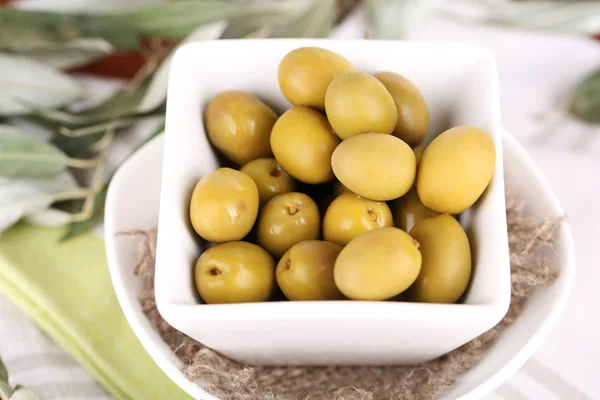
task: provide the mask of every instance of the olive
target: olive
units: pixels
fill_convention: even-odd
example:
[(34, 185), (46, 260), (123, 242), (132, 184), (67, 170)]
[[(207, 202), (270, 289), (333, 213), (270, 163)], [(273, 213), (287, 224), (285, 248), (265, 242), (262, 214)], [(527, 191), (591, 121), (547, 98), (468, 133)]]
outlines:
[(271, 151), (269, 141), (272, 128), (277, 119), (277, 114), (268, 106), (252, 94), (241, 91), (226, 91), (215, 96), (207, 106), (204, 115), (205, 127), (210, 142), (228, 158), (235, 163), (241, 166), (255, 159), (271, 155)]
[(474, 204), (482, 194), (488, 185), (494, 172), (496, 153), (493, 139), (486, 131), (472, 126), (460, 126), (448, 130), (442, 133), (431, 142), (425, 150), (420, 161), (416, 182), (419, 197), (425, 206), (440, 213), (459, 214)]
[(295, 106), (308, 106), (324, 110), (325, 96), (328, 86), (335, 77), (355, 70), (351, 63), (341, 56), (326, 49), (314, 47), (304, 47), (293, 50), (284, 57), (280, 63), (278, 70), (278, 79), (281, 90), (286, 99)]
[(426, 218), (430, 218), (439, 215), (439, 213), (430, 209), (423, 205), (414, 186), (407, 194), (406, 194), (390, 203), (390, 209), (391, 209), (395, 226), (409, 233), (415, 223)]
[(197, 291), (206, 304), (229, 303), (259, 302), (268, 300), (273, 290), (275, 278), (275, 261), (263, 248), (251, 243), (236, 241), (219, 244), (204, 251), (196, 262), (194, 274)]
[(278, 119), (273, 128), (270, 141), (274, 156), (281, 166), (293, 177), (305, 183), (312, 184), (323, 183), (332, 180), (334, 176), (331, 166), (331, 155), (339, 143), (339, 140), (332, 131), (326, 117), (316, 110), (306, 107), (294, 107), (286, 112)]
[(291, 247), (284, 255), (279, 262), (276, 269), (276, 280), (284, 295), (290, 300), (332, 300), (341, 299), (344, 297), (336, 287), (333, 276), (333, 270), (336, 258), (342, 249), (340, 245), (324, 241), (314, 240), (307, 240), (298, 243)]
[(280, 257), (295, 244), (304, 240), (318, 239), (320, 231), (320, 216), (317, 206), (313, 200), (305, 194), (296, 192), (289, 192), (273, 197), (262, 209), (259, 216), (257, 235), (259, 244), (276, 258)]
[(412, 82), (402, 75), (390, 72), (381, 72), (373, 75), (387, 88), (393, 98), (397, 109), (398, 119), (393, 134), (401, 139), (411, 146), (417, 145), (425, 139), (428, 133), (429, 127), (429, 113), (427, 105), (423, 96), (419, 90)]
[(345, 140), (336, 148), (332, 156), (331, 162), (336, 178), (351, 191), (361, 196), (374, 200), (385, 201), (395, 199), (407, 193), (413, 184), (416, 172), (416, 160), (412, 149), (400, 139), (394, 136), (384, 134), (372, 133), (358, 135)]
[(395, 227), (386, 227), (363, 233), (346, 245), (337, 258), (334, 268), (334, 280), (339, 290), (350, 299), (359, 300), (384, 300), (389, 299), (403, 292), (415, 281), (421, 268), (421, 254), (418, 248), (418, 243), (407, 233)]
[(373, 132), (387, 134), (391, 134), (397, 124), (397, 112), (394, 100), (383, 84), (371, 75), (360, 72), (353, 72), (338, 76), (332, 81), (327, 90), (325, 101), (325, 110), (331, 126), (336, 134), (343, 140), (358, 134)]
[(471, 255), (468, 237), (459, 223), (450, 215), (444, 214), (436, 217), (425, 219), (417, 222), (411, 231), (411, 235), (420, 243), (420, 249), (422, 256), (422, 267), (418, 277), (409, 290), (409, 296), (412, 301), (435, 303), (455, 303), (465, 292), (471, 277)]
[(347, 193), (355, 194), (347, 188), (340, 182), (336, 180), (334, 183), (333, 190), (335, 196), (339, 196), (340, 194)]
[(295, 180), (288, 174), (281, 167), (274, 158), (261, 158), (249, 162), (239, 170), (249, 175), (254, 181), (257, 187), (261, 206), (273, 197), (279, 194), (294, 191), (295, 187)]
[(363, 233), (379, 228), (393, 225), (392, 214), (390, 209), (385, 202), (378, 202), (361, 197), (353, 193), (345, 193), (336, 197), (328, 208), (324, 216), (323, 223), (323, 238), (327, 241), (338, 243), (344, 245), (348, 243), (353, 239)]
[(227, 168), (220, 168), (202, 177), (193, 190), (189, 209), (191, 224), (196, 232), (207, 241), (220, 242), (240, 240), (250, 232), (256, 220), (259, 207), (259, 197), (256, 185), (250, 176), (242, 172)]

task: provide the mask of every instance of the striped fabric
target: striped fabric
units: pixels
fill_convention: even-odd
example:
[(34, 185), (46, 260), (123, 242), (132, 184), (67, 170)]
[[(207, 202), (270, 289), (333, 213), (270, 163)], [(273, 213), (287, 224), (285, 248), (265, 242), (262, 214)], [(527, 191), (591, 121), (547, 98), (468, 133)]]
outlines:
[(21, 384), (30, 388), (43, 400), (107, 400), (111, 399), (80, 365), (57, 345), (44, 335), (26, 316), (4, 297), (0, 296), (0, 356), (4, 362), (9, 372), (11, 386)]

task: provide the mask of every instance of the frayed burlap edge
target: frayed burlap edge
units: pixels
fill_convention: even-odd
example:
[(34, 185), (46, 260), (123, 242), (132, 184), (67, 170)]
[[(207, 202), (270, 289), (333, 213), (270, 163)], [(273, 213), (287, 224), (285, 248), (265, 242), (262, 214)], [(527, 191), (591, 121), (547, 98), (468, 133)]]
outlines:
[(548, 218), (538, 221), (523, 216), (524, 203), (507, 193), (506, 210), (510, 251), (512, 292), (510, 307), (504, 319), (495, 327), (459, 348), (433, 361), (414, 366), (379, 367), (248, 367), (229, 359), (202, 345), (173, 328), (163, 320), (157, 309), (154, 296), (154, 265), (156, 245), (156, 231), (134, 231), (121, 234), (141, 236), (137, 264), (134, 272), (145, 280), (145, 287), (140, 298), (143, 310), (156, 330), (182, 361), (182, 371), (190, 380), (200, 382), (205, 390), (224, 400), (300, 400), (304, 399), (351, 400), (398, 399), (415, 400), (432, 400), (453, 387), (457, 376), (475, 366), (485, 354), (501, 331), (511, 324), (521, 312), (528, 295), (537, 286), (550, 284), (558, 276), (547, 260), (536, 253), (541, 246), (551, 245), (554, 233), (564, 218), (554, 219)]

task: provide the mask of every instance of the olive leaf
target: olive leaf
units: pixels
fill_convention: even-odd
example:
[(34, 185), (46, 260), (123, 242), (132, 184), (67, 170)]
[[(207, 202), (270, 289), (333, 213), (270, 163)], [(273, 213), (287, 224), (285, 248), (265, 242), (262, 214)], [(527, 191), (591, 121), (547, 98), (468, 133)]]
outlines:
[[(0, 232), (6, 229), (27, 215), (36, 213), (46, 209), (55, 201), (67, 198), (71, 198), (79, 194), (83, 195), (84, 191), (78, 188), (74, 178), (66, 171), (54, 177), (44, 179), (22, 178), (12, 178), (0, 177)], [(62, 196), (66, 194), (70, 196)]]
[(440, 3), (440, 0), (365, 0), (368, 19), (370, 28), (375, 39), (406, 39), (430, 12), (434, 7)]
[(30, 134), (25, 133), (11, 126), (5, 125), (0, 125), (0, 176), (17, 177), (46, 177), (55, 175), (65, 170), (69, 163), (69, 159), (63, 152), (53, 145), (41, 139)]
[(256, 32), (262, 32), (261, 37), (268, 37), (272, 34), (274, 27), (289, 20), (288, 16), (284, 16), (277, 14), (267, 14), (251, 17), (244, 17), (232, 19), (230, 20), (228, 25), (222, 35), (222, 39), (234, 39), (256, 37)]
[(54, 137), (52, 138), (51, 143), (55, 145), (71, 157), (87, 157), (95, 154), (94, 148), (100, 143), (105, 136), (105, 132), (100, 132), (95, 134), (78, 137), (71, 137), (56, 133)]
[(29, 109), (21, 103), (24, 101), (41, 108), (54, 108), (68, 104), (83, 95), (83, 89), (74, 79), (54, 68), (27, 57), (13, 54), (0, 53), (0, 115), (16, 115), (29, 113)]
[(92, 229), (97, 225), (102, 222), (107, 192), (110, 180), (110, 178), (103, 186), (101, 190), (95, 195), (92, 214), (86, 219), (81, 221), (73, 222), (68, 225), (67, 229), (59, 241), (66, 241), (84, 233)]
[(14, 390), (9, 386), (8, 381), (8, 372), (6, 368), (1, 359), (0, 360), (0, 400), (40, 400), (38, 396), (36, 396), (34, 392), (27, 388), (21, 385), (17, 385)]
[[(143, 97), (135, 109), (138, 112), (142, 113), (152, 111), (164, 103), (166, 99), (168, 79), (170, 66), (174, 51), (166, 58), (155, 72), (149, 83), (146, 91)], [(227, 26), (227, 21), (221, 20), (200, 27), (192, 32), (187, 38), (182, 41), (181, 45), (197, 41), (218, 39), (220, 37)]]
[(483, 23), (545, 31), (560, 32), (574, 34), (594, 34), (600, 32), (600, 1), (594, 0), (560, 1), (540, 0), (530, 0), (519, 2), (500, 2), (481, 16), (461, 16), (450, 10), (446, 11), (448, 15), (471, 19)]
[(0, 357), (0, 400), (8, 400), (13, 392), (11, 388), (8, 384), (8, 372), (6, 367)]
[(597, 69), (576, 85), (571, 94), (568, 111), (576, 117), (584, 121), (592, 123), (600, 123), (600, 69)]
[(65, 43), (51, 44), (41, 48), (28, 49), (20, 52), (20, 54), (27, 56), (35, 60), (58, 69), (65, 69), (72, 68), (87, 64), (113, 51), (112, 45), (104, 39), (96, 38), (82, 38), (69, 41)]
[[(57, 132), (52, 142), (70, 156), (75, 157), (87, 156), (91, 153), (90, 149), (103, 137), (105, 131), (109, 129), (121, 129), (129, 127), (143, 120), (160, 116), (164, 117), (163, 112), (171, 56), (169, 56), (152, 76), (143, 80), (139, 85), (121, 91), (101, 105), (78, 113), (71, 113), (66, 111), (38, 108), (29, 105), (30, 111), (36, 115), (38, 123), (42, 123)], [(215, 39), (219, 37), (227, 25), (224, 20), (202, 26), (194, 31), (184, 42)]]
[(35, 118), (29, 118), (30, 122), (42, 125), (56, 133), (51, 142), (71, 157), (84, 157), (94, 153), (93, 148), (104, 136), (105, 131), (112, 127), (121, 129), (131, 126), (140, 121), (155, 115), (162, 114), (162, 110), (157, 110), (151, 114), (139, 114), (136, 110), (140, 102), (145, 96), (152, 78), (148, 78), (135, 87), (119, 91), (105, 102), (97, 106), (78, 113), (71, 113), (66, 111), (38, 108), (28, 105)]
[(72, 113), (67, 111), (53, 110), (49, 108), (37, 107), (31, 104), (23, 104), (28, 107), (30, 112), (47, 121), (72, 127), (79, 127), (103, 122), (110, 119), (134, 113), (136, 108), (147, 92), (150, 83), (150, 79), (145, 79), (138, 85), (133, 88), (126, 88), (118, 92), (104, 102), (94, 107), (78, 113)]
[(125, 1), (121, 0), (63, 0), (59, 1), (53, 0), (27, 0), (18, 4), (19, 8), (24, 10), (41, 11), (79, 12), (91, 14), (109, 11), (121, 10), (129, 10), (141, 6), (146, 5), (150, 2), (163, 1), (161, 0), (129, 0)]
[(322, 38), (327, 37), (332, 28), (335, 24), (337, 17), (336, 0), (314, 0), (298, 15), (292, 20), (287, 23), (283, 26), (276, 27), (273, 32), (273, 37), (292, 38), (308, 38), (306, 37)]
[(27, 388), (20, 386), (21, 387), (18, 386), (10, 398), (10, 400), (40, 400), (38, 396), (31, 390)]
[[(112, 119), (135, 114), (143, 114), (155, 110), (165, 102), (170, 61), (173, 55), (169, 55), (152, 76), (141, 81), (139, 85), (118, 92), (112, 97), (100, 105), (78, 113), (72, 113), (65, 111), (36, 107), (29, 105), (30, 112), (47, 121), (67, 126), (69, 129), (86, 128), (93, 124), (101, 124)], [(221, 20), (202, 26), (194, 31), (181, 44), (195, 41), (215, 39), (219, 38), (226, 26), (226, 22)], [(138, 121), (133, 121), (129, 123), (125, 123), (122, 127), (129, 126)]]
[(488, 18), (486, 22), (525, 27), (532, 29), (558, 31), (566, 33), (583, 34), (593, 34), (600, 31), (600, 1), (585, 1), (558, 2), (554, 1), (535, 1), (527, 5), (529, 8), (525, 9), (518, 3), (514, 4), (497, 14), (493, 14)]
[(0, 359), (0, 382), (8, 382), (8, 372), (6, 367), (3, 362), (1, 358)]
[(137, 50), (139, 46), (139, 31), (125, 23), (109, 16), (68, 13), (23, 10), (5, 7), (0, 7), (0, 49), (15, 51), (44, 48), (80, 38), (101, 38), (110, 43), (115, 49), (125, 51)]
[(67, 154), (72, 157), (79, 157), (70, 159), (70, 165), (75, 166), (85, 164), (97, 166), (97, 162), (94, 158), (90, 159), (81, 159), (81, 157), (89, 157), (94, 155), (105, 146), (104, 140), (107, 136), (107, 132), (113, 131), (116, 133), (145, 121), (151, 121), (162, 122), (165, 118), (164, 107), (151, 114), (140, 114), (128, 117), (112, 119), (105, 122), (73, 129), (63, 127), (59, 128), (57, 133), (51, 141)]
[(198, 1), (185, 1), (166, 3), (159, 3), (140, 8), (136, 10), (112, 15), (115, 20), (133, 27), (141, 34), (152, 37), (169, 37), (177, 39), (183, 39), (199, 26), (227, 18), (244, 15), (253, 11), (258, 11), (262, 8), (259, 4), (217, 0), (202, 0)]
[(7, 381), (0, 380), (0, 400), (9, 400), (13, 393), (12, 389), (10, 387), (7, 382)]
[(293, 20), (307, 11), (314, 2), (314, 0), (304, 0), (289, 3), (286, 12), (280, 12), (280, 10), (253, 15), (247, 15), (231, 19), (229, 24), (222, 36), (225, 39), (231, 39), (253, 37), (267, 37), (272, 36), (275, 30), (282, 31)]
[(73, 138), (82, 137), (99, 133), (103, 133), (109, 131), (115, 131), (121, 129), (130, 127), (142, 121), (159, 119), (164, 120), (164, 112), (158, 112), (154, 114), (140, 114), (132, 116), (111, 119), (105, 122), (100, 123), (74, 129), (63, 127), (58, 130), (63, 135)]
[(91, 212), (87, 218), (79, 221), (71, 222), (63, 236), (61, 237), (60, 241), (69, 240), (90, 230), (102, 222), (104, 214), (104, 210), (108, 188), (114, 174), (111, 174), (94, 197)]
[(240, 17), (250, 17), (267, 13), (279, 13), (284, 14), (306, 0), (231, 1), (213, 0), (198, 0), (194, 1), (164, 2), (148, 5), (131, 10), (92, 14), (27, 11), (16, 9), (0, 8), (0, 49), (20, 51), (27, 49), (40, 48), (80, 38), (101, 38), (110, 43), (116, 50), (123, 51), (139, 50), (140, 46), (139, 38), (144, 36), (182, 40), (201, 25), (225, 19)]
[[(265, 0), (243, 1), (201, 0), (194, 1), (183, 1), (151, 5), (129, 12), (122, 13), (115, 16), (116, 20), (134, 27), (144, 35), (152, 37), (169, 37), (179, 39), (183, 39), (199, 26), (205, 24), (225, 19), (240, 17), (249, 18), (260, 15), (269, 14), (277, 14), (284, 15), (296, 9), (299, 4), (305, 4), (307, 0)], [(321, 0), (327, 2), (330, 0)]]
[[(94, 199), (93, 210), (89, 218), (82, 221), (72, 222), (61, 239), (63, 241), (71, 239), (92, 229), (97, 225), (102, 222), (107, 191), (112, 178), (112, 174), (106, 181), (99, 192), (96, 195)], [(135, 148), (131, 153), (131, 155), (157, 136), (164, 132), (164, 123), (163, 123)]]

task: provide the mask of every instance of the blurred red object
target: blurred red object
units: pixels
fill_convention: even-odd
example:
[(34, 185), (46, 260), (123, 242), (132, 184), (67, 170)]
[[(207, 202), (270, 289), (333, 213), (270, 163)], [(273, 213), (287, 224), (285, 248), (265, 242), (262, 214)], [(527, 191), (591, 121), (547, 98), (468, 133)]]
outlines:
[(87, 65), (67, 70), (71, 73), (81, 73), (99, 76), (127, 79), (134, 77), (139, 70), (146, 64), (146, 55), (155, 52), (165, 54), (178, 43), (177, 41), (168, 39), (154, 39), (140, 38), (139, 43), (142, 50), (139, 52), (116, 52), (109, 55)]
[(144, 66), (146, 59), (141, 53), (113, 53), (87, 65), (67, 70), (71, 73), (80, 73), (108, 77), (127, 79), (131, 78)]

